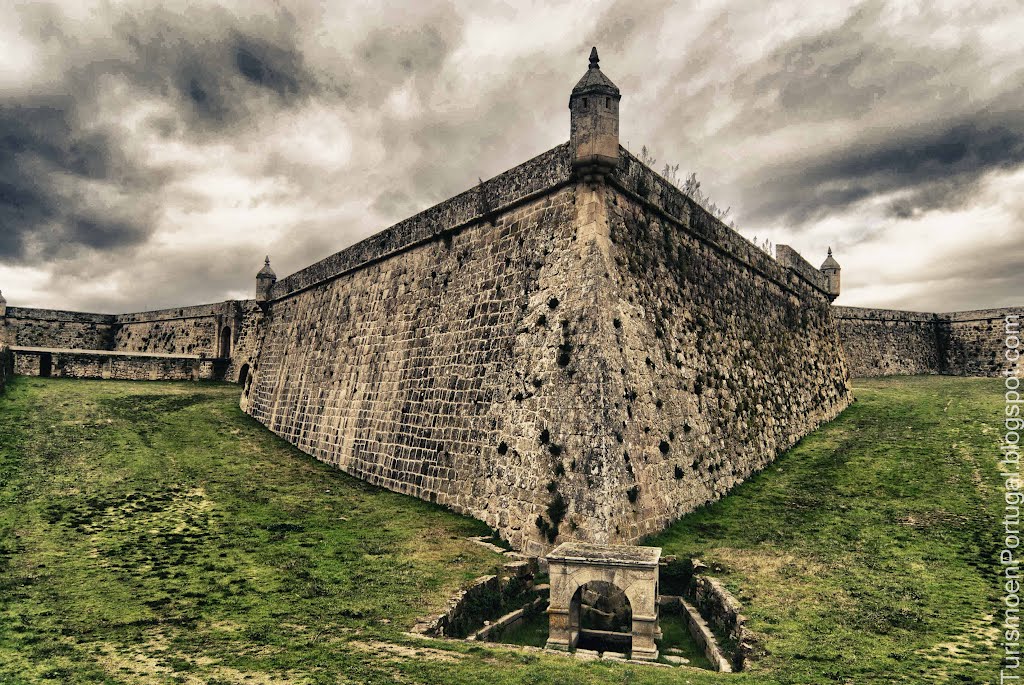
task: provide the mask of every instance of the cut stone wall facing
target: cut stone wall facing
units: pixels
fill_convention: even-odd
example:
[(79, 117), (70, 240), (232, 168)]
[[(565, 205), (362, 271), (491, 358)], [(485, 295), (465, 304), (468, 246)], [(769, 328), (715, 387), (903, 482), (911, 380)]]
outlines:
[(834, 306), (833, 311), (847, 363), (853, 376), (861, 377), (895, 375), (938, 374), (941, 367), (938, 345), (939, 329), (936, 314), (913, 312)]
[(0, 318), (4, 341), (10, 346), (98, 349), (113, 349), (115, 316), (111, 315), (7, 306), (5, 317)]
[(835, 417), (851, 401), (846, 370), (827, 299), (820, 283), (787, 269), (718, 221), (676, 189), (623, 151), (623, 167), (613, 183), (621, 181), (631, 196), (612, 191), (604, 197), (610, 225), (608, 296), (600, 319), (605, 326), (603, 358), (606, 365), (603, 454), (587, 466), (603, 470), (603, 506), (621, 539), (634, 540), (659, 530), (690, 510), (720, 497), (822, 423)]
[(14, 359), (10, 350), (0, 340), (0, 394), (2, 394), (14, 373)]
[(1024, 307), (968, 311), (939, 315), (944, 321), (938, 350), (942, 357), (942, 373), (964, 376), (1000, 376), (1008, 363), (1005, 358), (1008, 316), (1018, 323), (1015, 328), (1019, 332), (1019, 321), (1024, 312)]
[[(213, 366), (226, 380), (237, 381), (239, 371), (246, 362), (251, 364), (262, 314), (254, 300), (244, 300), (117, 315), (12, 307), (8, 307), (5, 317), (0, 318), (0, 341), (12, 346), (66, 350), (88, 350), (155, 354), (169, 357), (190, 356), (231, 359), (231, 364), (219, 363)], [(180, 368), (182, 362), (173, 362), (168, 367), (169, 379), (188, 376)], [(137, 368), (142, 376), (148, 376), (146, 369), (158, 368), (151, 359)], [(76, 367), (84, 371), (90, 364), (76, 362)], [(31, 366), (32, 362), (26, 355), (23, 364)], [(131, 377), (133, 373), (125, 372), (125, 377)]]
[(486, 521), (516, 548), (538, 551), (563, 538), (605, 542), (634, 541), (725, 492), (849, 402), (844, 363), (826, 299), (819, 290), (714, 219), (633, 159), (613, 186), (569, 183), (564, 145), (523, 165), (483, 185), (493, 201), (472, 205), (464, 194), (374, 237), (372, 245), (360, 244), (277, 284), (268, 310), (251, 389), (242, 399), (243, 409), (309, 454), (380, 486), (437, 502)]
[(864, 377), (894, 375), (939, 374), (966, 376), (998, 376), (1005, 365), (1004, 353), (1006, 316), (1021, 314), (1022, 308), (1007, 308), (938, 314), (852, 307), (832, 307), (851, 375)]
[(198, 357), (108, 353), (79, 350), (31, 350), (17, 349), (13, 351), (16, 375), (41, 376), (41, 363), (44, 355), (48, 355), (50, 367), (49, 377), (57, 378), (140, 380), (216, 380), (223, 371), (215, 360), (198, 358)]
[(534, 522), (552, 499), (546, 487), (555, 465), (539, 434), (561, 417), (570, 425), (588, 423), (583, 373), (563, 384), (556, 360), (563, 333), (559, 323), (567, 299), (582, 298), (579, 259), (573, 249), (574, 192), (566, 189), (494, 217), (494, 226), (484, 220), (438, 239), (271, 303), (250, 394), (242, 398), (242, 408), (303, 450), (369, 482), (445, 505), (501, 528), (515, 545), (539, 535)]

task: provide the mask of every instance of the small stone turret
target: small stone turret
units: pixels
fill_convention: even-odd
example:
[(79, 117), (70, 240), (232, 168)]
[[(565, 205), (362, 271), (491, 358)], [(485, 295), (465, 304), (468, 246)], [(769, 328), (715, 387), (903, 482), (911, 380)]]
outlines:
[(7, 302), (0, 290), (0, 318), (4, 318), (6, 316), (6, 312)]
[(820, 269), (826, 278), (827, 291), (832, 302), (840, 295), (840, 274), (841, 268), (837, 261), (833, 258), (831, 249), (829, 246), (827, 257)]
[(275, 273), (270, 266), (269, 256), (266, 256), (264, 267), (258, 272), (256, 279), (257, 283), (256, 288), (256, 298), (257, 302), (265, 302), (270, 299), (271, 289), (276, 282), (277, 278)]
[(597, 178), (615, 169), (619, 161), (619, 111), (620, 91), (600, 70), (596, 47), (591, 50), (589, 68), (573, 89), (569, 101), (571, 131), (570, 136), (570, 149), (573, 167), (584, 178)]

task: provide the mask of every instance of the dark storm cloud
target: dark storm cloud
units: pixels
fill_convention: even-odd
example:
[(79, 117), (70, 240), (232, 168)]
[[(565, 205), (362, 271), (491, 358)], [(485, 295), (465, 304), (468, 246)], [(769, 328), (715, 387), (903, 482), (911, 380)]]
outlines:
[[(959, 21), (975, 30), (964, 29), (962, 38), (937, 40), (931, 34), (947, 31), (949, 20), (940, 9), (919, 12), (914, 23), (896, 21), (893, 3), (870, 1), (855, 6), (841, 21), (800, 31), (746, 62), (735, 52), (742, 47), (737, 7), (726, 7), (714, 14), (686, 50), (669, 83), (676, 91), (665, 106), (657, 136), (672, 141), (682, 150), (725, 150), (744, 156), (744, 147), (777, 137), (787, 144), (755, 157), (742, 157), (732, 170), (709, 160), (710, 169), (734, 174), (737, 197), (729, 198), (747, 223), (798, 227), (882, 194), (900, 194), (889, 210), (899, 218), (921, 211), (962, 206), (982, 178), (992, 172), (1021, 166), (1024, 134), (1024, 70), (1019, 66), (996, 79), (992, 78), (1002, 68), (978, 33), (992, 23), (1013, 21), (1012, 15), (992, 9), (961, 12)], [(715, 119), (723, 107), (732, 114), (711, 140), (700, 135), (706, 121)], [(721, 63), (730, 57), (741, 64), (734, 76)], [(765, 33), (788, 28), (765, 22)], [(716, 178), (704, 183), (714, 191)], [(694, 83), (703, 84), (694, 91), (686, 91)]]
[[(0, 69), (0, 274), (23, 273), (49, 305), (113, 310), (172, 305), (246, 294), (266, 251), (283, 276), (568, 139), (567, 95), (596, 42), (608, 75), (623, 89), (622, 143), (647, 144), (660, 159), (700, 173), (703, 185), (721, 205), (733, 205), (741, 230), (750, 226), (817, 246), (834, 224), (849, 227), (872, 208), (873, 223), (826, 239), (847, 254), (891, 241), (922, 213), (954, 214), (975, 203), (993, 174), (1024, 166), (1023, 60), (1000, 27), (1012, 22), (1012, 12), (964, 3), (951, 23), (945, 10), (872, 1), (841, 8), (777, 2), (769, 12), (740, 2), (686, 7), (668, 0), (612, 0), (573, 7), (548, 4), (523, 12), (514, 5), (423, 0), (378, 11), (347, 3), (193, 5), (173, 0), (166, 4), (18, 5), (13, 14), (17, 40), (2, 48), (27, 68), (19, 80)], [(997, 250), (963, 249), (961, 264), (1009, 273), (1011, 248)], [(934, 292), (952, 291), (941, 275), (923, 267), (878, 278), (898, 288), (919, 279)], [(1012, 193), (985, 199), (1002, 212), (1012, 212)]]
[[(97, 215), (88, 199), (75, 199), (78, 186), (110, 181), (125, 163), (110, 132), (79, 128), (76, 121), (76, 103), (70, 98), (45, 98), (40, 100), (0, 105), (0, 224), (5, 228), (0, 234), (0, 260), (47, 260), (77, 246), (99, 249), (136, 244), (145, 239), (151, 229), (140, 221), (135, 225), (121, 217)], [(148, 219), (144, 213), (138, 219)]]
[[(55, 258), (70, 259), (80, 252), (118, 252), (144, 244), (156, 229), (154, 220), (162, 189), (174, 178), (175, 170), (154, 168), (126, 139), (117, 111), (105, 112), (103, 85), (117, 84), (138, 101), (153, 99), (171, 106), (191, 137), (215, 135), (243, 123), (266, 105), (264, 93), (272, 98), (271, 106), (287, 107), (318, 88), (294, 44), (295, 28), (286, 20), (276, 22), (266, 37), (252, 33), (267, 28), (257, 21), (243, 27), (223, 9), (191, 10), (184, 16), (161, 10), (118, 13), (97, 17), (110, 22), (111, 30), (96, 42), (76, 39), (95, 27), (76, 25), (47, 5), (19, 7), (28, 31), (35, 30), (57, 54), (48, 79), (25, 92), (3, 96), (0, 115), (0, 263), (41, 264)], [(151, 123), (167, 139), (182, 134), (174, 122), (165, 119)]]
[(1009, 118), (1000, 123), (987, 124), (979, 121), (962, 122), (940, 130), (921, 133), (908, 131), (890, 130), (887, 138), (875, 144), (859, 141), (821, 158), (812, 157), (762, 174), (763, 182), (751, 183), (752, 197), (745, 205), (747, 212), (761, 220), (779, 220), (799, 225), (876, 195), (906, 192), (905, 196), (892, 200), (890, 212), (899, 219), (912, 216), (915, 212), (960, 207), (972, 196), (979, 181), (993, 171), (1013, 169), (1024, 164), (1024, 119), (1023, 115), (1018, 122)]

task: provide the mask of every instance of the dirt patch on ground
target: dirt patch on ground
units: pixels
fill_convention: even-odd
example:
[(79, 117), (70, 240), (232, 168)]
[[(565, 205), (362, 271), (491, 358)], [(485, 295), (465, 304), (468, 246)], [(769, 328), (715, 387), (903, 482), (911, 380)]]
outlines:
[(346, 644), (356, 649), (380, 655), (385, 655), (402, 659), (423, 659), (436, 661), (455, 662), (460, 660), (466, 656), (459, 653), (430, 648), (412, 646), (376, 641), (351, 641)]
[(934, 664), (934, 668), (921, 676), (923, 682), (934, 683), (950, 683), (950, 667), (960, 666), (987, 659), (993, 654), (998, 652), (997, 644), (1001, 634), (999, 627), (995, 624), (993, 615), (989, 614), (968, 623), (961, 632), (955, 635), (949, 640), (915, 652)]

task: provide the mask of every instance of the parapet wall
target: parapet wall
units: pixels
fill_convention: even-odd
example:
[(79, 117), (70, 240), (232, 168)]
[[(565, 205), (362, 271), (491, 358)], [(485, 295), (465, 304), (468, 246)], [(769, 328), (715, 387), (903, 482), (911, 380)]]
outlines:
[(16, 307), (7, 306), (5, 317), (0, 317), (1, 340), (10, 345), (42, 347), (97, 349), (112, 349), (114, 338), (114, 315)]
[(846, 359), (854, 376), (937, 374), (968, 376), (997, 376), (1005, 366), (1004, 354), (1006, 317), (1021, 314), (1021, 308), (1006, 308), (941, 314), (848, 307), (833, 307), (833, 314), (836, 320)]
[(0, 318), (1, 339), (13, 346), (151, 353), (169, 355), (193, 355), (214, 358), (230, 358), (245, 329), (251, 333), (253, 320), (260, 320), (261, 313), (254, 300), (244, 300), (117, 315), (15, 307), (7, 307), (6, 316)]
[(826, 297), (811, 284), (724, 226), (637, 162), (597, 189), (571, 182), (566, 145), (483, 184), (485, 192), (469, 191), (276, 284), (250, 384), (242, 396), (242, 408), (307, 453), (368, 481), (450, 507), (486, 521), (517, 548), (539, 551), (565, 537), (598, 542), (634, 541), (725, 492), (849, 402), (845, 370)]
[(13, 350), (14, 356), (14, 372), (18, 375), (89, 379), (148, 380), (219, 380), (223, 372), (217, 360), (204, 359), (194, 356), (179, 356), (59, 349), (31, 348), (17, 348)]
[[(227, 380), (237, 381), (239, 372), (254, 356), (255, 341), (263, 313), (252, 299), (117, 315), (15, 307), (6, 307), (6, 316), (0, 317), (0, 343), (17, 348), (43, 348), (53, 350), (103, 351), (172, 357), (190, 357), (231, 360), (211, 366)], [(64, 375), (79, 377), (107, 377), (79, 375), (92, 366), (79, 358)], [(184, 363), (174, 362), (169, 365), (167, 379), (185, 378), (196, 375), (179, 369)], [(139, 370), (136, 376), (147, 379), (155, 363), (150, 360), (143, 364), (133, 363)], [(15, 350), (16, 357), (25, 357), (23, 364), (30, 366), (39, 361), (23, 350)], [(120, 377), (130, 378), (134, 372), (125, 371)], [(72, 360), (65, 352), (63, 359)], [(205, 378), (205, 370), (198, 376)]]

